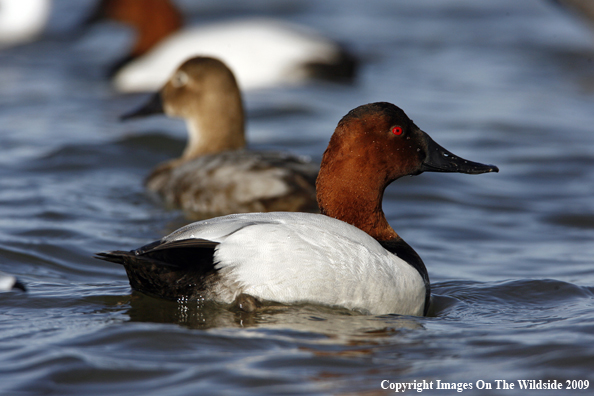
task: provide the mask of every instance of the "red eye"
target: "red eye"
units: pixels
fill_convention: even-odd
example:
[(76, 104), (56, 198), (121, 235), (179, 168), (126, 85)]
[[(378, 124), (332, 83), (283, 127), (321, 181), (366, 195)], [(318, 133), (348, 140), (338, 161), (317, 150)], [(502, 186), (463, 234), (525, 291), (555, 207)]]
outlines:
[(398, 126), (392, 128), (392, 133), (398, 136), (402, 135), (403, 132), (402, 127)]

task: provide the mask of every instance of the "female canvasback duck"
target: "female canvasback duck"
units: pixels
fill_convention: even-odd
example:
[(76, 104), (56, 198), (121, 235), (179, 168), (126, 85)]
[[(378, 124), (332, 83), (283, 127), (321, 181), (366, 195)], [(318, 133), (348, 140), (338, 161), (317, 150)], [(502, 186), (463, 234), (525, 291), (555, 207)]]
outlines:
[(194, 218), (206, 218), (218, 215), (243, 212), (296, 211), (318, 212), (315, 188), (318, 166), (298, 157), (286, 153), (253, 151), (245, 150), (244, 115), (241, 94), (231, 70), (219, 60), (205, 57), (195, 57), (183, 63), (160, 91), (146, 105), (122, 117), (129, 118), (164, 112), (171, 117), (180, 117), (186, 120), (189, 138), (186, 148), (181, 157), (162, 164), (155, 169), (146, 180), (147, 188), (161, 196), (169, 206), (181, 208)]
[(26, 292), (26, 287), (14, 276), (10, 274), (0, 271), (0, 292), (10, 291), (14, 289), (19, 289)]
[(417, 175), (425, 171), (477, 174), (498, 171), (497, 167), (464, 160), (441, 147), (413, 123), (401, 109), (389, 103), (372, 103), (355, 108), (340, 120), (324, 154), (317, 182), (317, 197), (321, 214), (295, 213), (264, 213), (236, 214), (193, 223), (181, 228), (160, 240), (130, 252), (118, 251), (99, 253), (98, 258), (124, 265), (133, 289), (151, 295), (168, 299), (207, 299), (226, 304), (237, 304), (241, 309), (254, 310), (262, 300), (284, 303), (311, 303), (342, 307), (372, 314), (388, 314), (425, 315), (430, 304), (430, 285), (427, 271), (420, 257), (389, 225), (382, 209), (383, 191), (392, 181), (406, 175)]
[(31, 41), (39, 35), (45, 27), (50, 15), (51, 9), (51, 0), (0, 0), (0, 48), (2, 47), (24, 43)]
[(102, 18), (109, 18), (132, 26), (137, 32), (137, 41), (130, 55), (118, 63), (119, 69), (115, 68), (114, 85), (119, 92), (138, 92), (155, 91), (163, 85), (179, 64), (191, 57), (199, 55), (219, 58), (233, 69), (242, 90), (301, 84), (313, 77), (321, 77), (342, 81), (352, 81), (356, 60), (336, 43), (306, 29), (276, 20), (263, 18), (243, 19), (182, 29), (182, 17), (170, 0), (102, 0), (96, 14)]

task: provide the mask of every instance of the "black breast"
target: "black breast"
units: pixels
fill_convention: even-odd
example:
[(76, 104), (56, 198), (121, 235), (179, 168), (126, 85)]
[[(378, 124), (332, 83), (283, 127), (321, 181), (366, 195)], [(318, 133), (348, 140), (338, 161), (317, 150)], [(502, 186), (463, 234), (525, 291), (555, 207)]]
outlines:
[(423, 314), (426, 315), (429, 309), (431, 290), (429, 276), (426, 268), (422, 260), (415, 250), (401, 238), (384, 241), (378, 241), (383, 247), (415, 268), (421, 276), (425, 284), (426, 292), (424, 310)]

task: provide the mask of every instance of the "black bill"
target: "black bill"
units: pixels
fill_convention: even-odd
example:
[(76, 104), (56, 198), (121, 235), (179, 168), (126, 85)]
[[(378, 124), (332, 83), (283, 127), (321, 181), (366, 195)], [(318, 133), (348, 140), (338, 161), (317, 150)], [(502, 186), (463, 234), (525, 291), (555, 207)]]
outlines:
[(142, 117), (150, 115), (159, 114), (163, 114), (164, 112), (163, 104), (162, 102), (160, 93), (157, 92), (142, 106), (134, 110), (124, 114), (120, 116), (120, 120), (125, 120)]
[(427, 171), (436, 172), (454, 172), (470, 174), (479, 174), (491, 172), (498, 172), (499, 170), (497, 166), (483, 164), (467, 160), (455, 155), (438, 144), (428, 135), (423, 132), (425, 136), (427, 144), (427, 156), (424, 161), (421, 168), (421, 172)]

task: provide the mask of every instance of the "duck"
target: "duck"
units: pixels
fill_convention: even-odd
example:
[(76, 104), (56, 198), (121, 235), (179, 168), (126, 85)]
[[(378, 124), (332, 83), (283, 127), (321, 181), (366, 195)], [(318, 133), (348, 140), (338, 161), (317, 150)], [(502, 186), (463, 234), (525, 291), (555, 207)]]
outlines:
[(160, 88), (179, 64), (191, 57), (199, 55), (220, 58), (234, 70), (242, 90), (248, 90), (300, 85), (314, 78), (320, 78), (342, 82), (352, 82), (356, 71), (357, 59), (340, 45), (309, 29), (276, 19), (260, 17), (236, 19), (183, 28), (183, 19), (179, 11), (170, 0), (102, 0), (90, 20), (94, 22), (109, 19), (134, 27), (137, 33), (137, 40), (129, 54), (112, 66), (110, 72), (115, 90), (122, 93), (152, 92)]
[(24, 284), (21, 282), (13, 275), (0, 271), (0, 292), (5, 292), (13, 290), (18, 289), (22, 291), (26, 291), (27, 290)]
[(51, 0), (0, 0), (0, 48), (26, 43), (35, 39), (44, 29), (50, 16), (52, 3)]
[(419, 255), (396, 232), (389, 224), (382, 209), (383, 190), (393, 181), (407, 175), (418, 175), (424, 172), (454, 172), (472, 174), (499, 172), (496, 166), (469, 161), (453, 154), (438, 144), (415, 124), (399, 107), (387, 102), (377, 102), (360, 106), (347, 113), (339, 122), (324, 153), (316, 183), (317, 198), (321, 213), (282, 212), (234, 214), (191, 223), (154, 242), (130, 251), (109, 251), (96, 254), (96, 258), (124, 265), (132, 289), (155, 297), (176, 300), (207, 300), (229, 305), (247, 311), (254, 311), (269, 302), (284, 304), (316, 304), (347, 309), (373, 315), (392, 314), (419, 316), (428, 314), (431, 290), (427, 269)]
[(585, 22), (589, 24), (590, 28), (594, 28), (594, 3), (590, 1), (582, 0), (552, 0), (552, 3), (557, 5), (573, 13), (579, 17)]
[(182, 117), (186, 121), (189, 139), (181, 157), (158, 165), (144, 181), (149, 191), (156, 193), (169, 207), (180, 208), (189, 216), (196, 219), (234, 213), (282, 211), (318, 212), (315, 183), (319, 167), (306, 158), (282, 152), (246, 150), (244, 113), (241, 92), (231, 70), (220, 60), (209, 57), (194, 57), (181, 64), (165, 85), (142, 106), (122, 116), (124, 120), (164, 113), (171, 117)]

